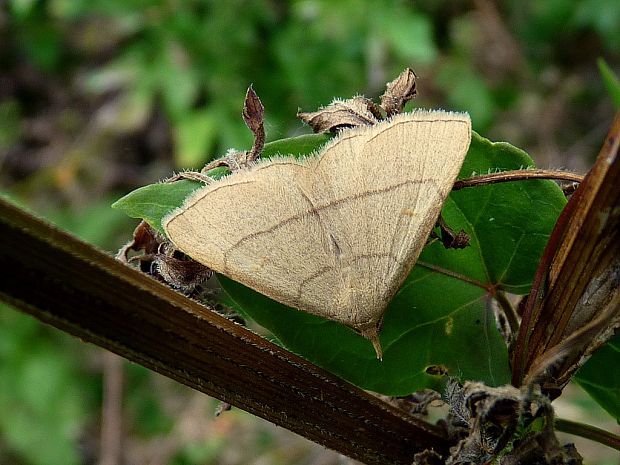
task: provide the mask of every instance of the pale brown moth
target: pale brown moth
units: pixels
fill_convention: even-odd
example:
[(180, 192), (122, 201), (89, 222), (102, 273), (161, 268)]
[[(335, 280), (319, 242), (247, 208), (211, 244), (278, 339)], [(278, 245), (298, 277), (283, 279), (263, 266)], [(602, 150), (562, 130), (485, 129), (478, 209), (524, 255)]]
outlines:
[(316, 154), (306, 158), (280, 157), (258, 161), (198, 190), (162, 221), (165, 232), (176, 247), (200, 263), (284, 304), (346, 325), (370, 340), (381, 359), (379, 332), (385, 310), (414, 265), (432, 230), (464, 160), (471, 140), (471, 123), (468, 114), (419, 110), (397, 115), (373, 125), (344, 129)]

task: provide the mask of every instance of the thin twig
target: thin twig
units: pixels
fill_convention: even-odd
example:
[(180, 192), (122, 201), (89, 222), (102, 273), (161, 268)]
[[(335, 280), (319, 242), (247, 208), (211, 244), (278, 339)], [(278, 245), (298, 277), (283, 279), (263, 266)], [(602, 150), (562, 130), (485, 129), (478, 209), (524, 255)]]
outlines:
[(453, 187), (453, 191), (465, 188), (498, 183), (539, 179), (546, 179), (573, 182), (581, 182), (584, 176), (570, 172), (557, 170), (535, 169), (524, 169), (522, 170), (516, 170), (493, 173), (475, 176), (465, 179), (456, 181)]

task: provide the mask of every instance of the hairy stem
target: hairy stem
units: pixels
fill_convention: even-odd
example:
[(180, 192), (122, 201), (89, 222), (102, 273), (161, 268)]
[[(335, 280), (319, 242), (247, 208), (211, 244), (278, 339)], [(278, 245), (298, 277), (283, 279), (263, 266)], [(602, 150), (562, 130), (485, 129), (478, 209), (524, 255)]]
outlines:
[(569, 172), (557, 170), (537, 169), (524, 169), (520, 170), (507, 171), (474, 176), (469, 178), (456, 181), (453, 187), (453, 191), (476, 186), (506, 182), (540, 179), (548, 179), (573, 182), (581, 182), (584, 176)]

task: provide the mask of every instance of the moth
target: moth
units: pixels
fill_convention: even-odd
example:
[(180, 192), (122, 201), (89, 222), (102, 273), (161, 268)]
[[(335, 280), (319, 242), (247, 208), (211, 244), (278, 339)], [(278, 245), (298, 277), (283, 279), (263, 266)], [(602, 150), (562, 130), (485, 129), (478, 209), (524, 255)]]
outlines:
[(471, 141), (471, 121), (466, 113), (419, 110), (396, 115), (372, 125), (344, 129), (314, 155), (301, 159), (285, 156), (262, 160), (244, 167), (197, 190), (163, 220), (164, 230), (174, 246), (202, 264), (284, 304), (346, 325), (371, 341), (379, 359), (381, 355), (379, 333), (386, 308), (412, 269), (432, 230), (461, 167)]

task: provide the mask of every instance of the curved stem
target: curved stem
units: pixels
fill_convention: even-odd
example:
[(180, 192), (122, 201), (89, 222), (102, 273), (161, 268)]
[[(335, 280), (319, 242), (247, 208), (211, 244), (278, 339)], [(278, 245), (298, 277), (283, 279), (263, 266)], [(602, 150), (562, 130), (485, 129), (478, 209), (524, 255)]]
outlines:
[(554, 421), (556, 430), (566, 433), (582, 437), (599, 443), (620, 451), (620, 436), (614, 434), (602, 429), (589, 425), (565, 419), (557, 418)]
[(573, 182), (581, 182), (584, 177), (580, 175), (570, 172), (557, 170), (535, 169), (524, 169), (520, 170), (516, 170), (493, 173), (475, 176), (465, 179), (459, 180), (455, 182), (452, 190), (459, 190), (464, 188), (497, 183), (538, 179), (549, 179)]
[(509, 325), (512, 332), (515, 337), (519, 329), (519, 317), (517, 311), (508, 299), (505, 293), (501, 291), (497, 291), (494, 296), (502, 310), (503, 310)]

